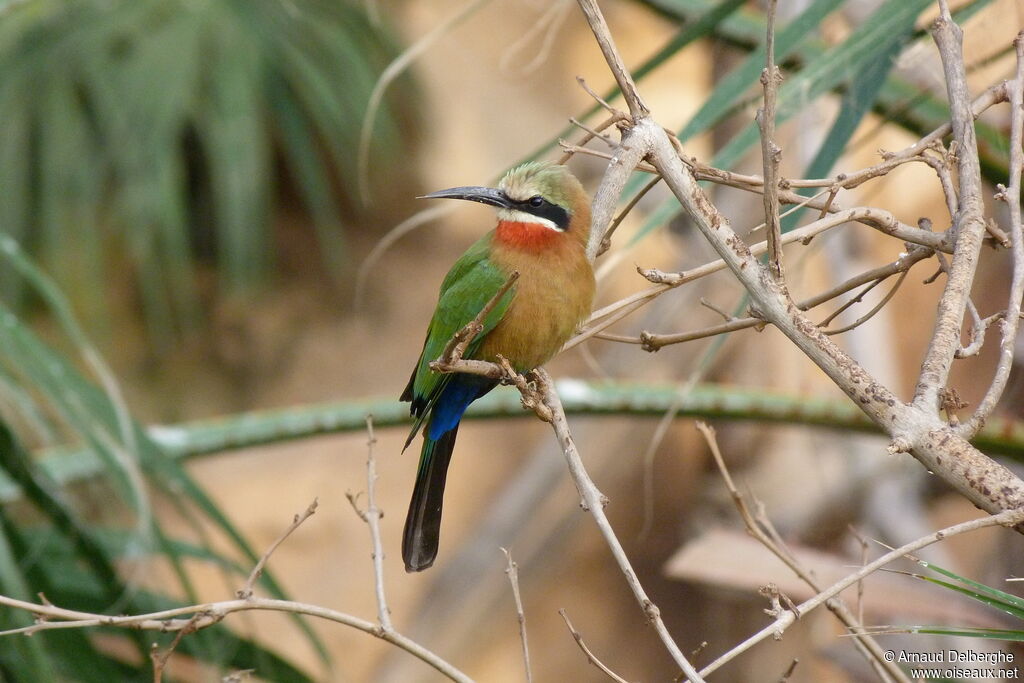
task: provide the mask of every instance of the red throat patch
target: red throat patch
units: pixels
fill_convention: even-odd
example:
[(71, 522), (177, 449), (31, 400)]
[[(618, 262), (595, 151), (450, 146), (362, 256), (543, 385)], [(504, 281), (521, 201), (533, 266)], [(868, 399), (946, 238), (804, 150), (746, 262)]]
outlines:
[(499, 221), (496, 230), (495, 236), (498, 241), (508, 246), (531, 251), (537, 251), (549, 248), (555, 244), (564, 234), (539, 224), (531, 222)]

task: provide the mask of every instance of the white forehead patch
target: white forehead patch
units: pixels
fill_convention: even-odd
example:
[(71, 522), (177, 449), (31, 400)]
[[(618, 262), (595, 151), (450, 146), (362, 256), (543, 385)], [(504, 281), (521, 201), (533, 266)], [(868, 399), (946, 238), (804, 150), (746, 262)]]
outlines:
[(554, 231), (561, 233), (563, 231), (551, 220), (522, 211), (513, 209), (504, 208), (500, 208), (497, 212), (499, 220), (512, 222), (537, 224)]

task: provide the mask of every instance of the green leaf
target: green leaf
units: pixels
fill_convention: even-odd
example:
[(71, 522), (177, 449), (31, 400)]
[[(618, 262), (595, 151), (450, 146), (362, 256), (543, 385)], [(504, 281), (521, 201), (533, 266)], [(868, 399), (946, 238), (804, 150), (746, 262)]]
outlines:
[(949, 582), (927, 576), (915, 575), (917, 578), (943, 587), (966, 596), (976, 601), (1004, 612), (1013, 617), (1024, 620), (1024, 608), (1008, 601), (993, 597), (988, 591), (980, 590), (975, 590)]
[[(55, 533), (51, 534), (57, 541), (53, 544), (42, 544), (32, 532), (16, 527), (0, 507), (0, 531), (5, 532), (27, 582), (37, 594), (22, 598), (27, 601), (37, 600), (39, 592), (62, 606), (80, 605), (50, 580), (51, 575), (58, 575), (65, 578), (80, 577), (78, 584), (91, 593), (98, 603), (104, 601), (105, 590), (93, 573), (83, 571), (72, 546), (63, 535)], [(51, 664), (60, 671), (61, 680), (76, 680), (88, 683), (106, 683), (110, 681), (140, 680), (140, 671), (103, 652), (95, 646), (84, 629), (59, 629), (36, 633), (31, 639), (44, 646)], [(129, 644), (138, 638), (125, 632), (121, 637)], [(22, 636), (7, 636), (13, 640)], [(21, 680), (37, 680), (33, 677)]]
[[(922, 11), (932, 4), (931, 0), (887, 0), (844, 41), (785, 81), (779, 89), (776, 120), (781, 123), (800, 111), (819, 96), (832, 90), (875, 59), (879, 51), (889, 52), (892, 42), (905, 42), (908, 31)], [(717, 153), (712, 165), (723, 168), (731, 168), (747, 149), (757, 142), (760, 133), (755, 122), (748, 125)]]
[(922, 634), (981, 638), (1015, 642), (1024, 641), (1024, 631), (975, 627), (915, 626), (898, 631), (915, 634)]
[[(958, 575), (951, 571), (929, 562), (919, 561), (920, 566), (953, 579), (967, 586), (970, 592), (983, 596), (992, 602), (985, 603), (1005, 610), (1009, 609), (1015, 612), (1014, 616), (1024, 619), (1024, 598), (1014, 595)], [(934, 582), (939, 581), (930, 577), (921, 576), (922, 579)], [(1006, 609), (998, 606), (1003, 604)]]
[[(14, 640), (10, 648), (0, 648), (0, 661), (4, 669), (12, 673), (19, 681), (57, 681), (53, 665), (49, 660), (42, 639), (16, 635), (6, 637)], [(0, 590), (5, 595), (21, 600), (32, 601), (34, 597), (27, 581), (21, 571), (3, 525), (0, 523)], [(5, 609), (0, 612), (0, 627), (4, 630), (29, 626), (33, 623), (33, 616), (19, 610)]]

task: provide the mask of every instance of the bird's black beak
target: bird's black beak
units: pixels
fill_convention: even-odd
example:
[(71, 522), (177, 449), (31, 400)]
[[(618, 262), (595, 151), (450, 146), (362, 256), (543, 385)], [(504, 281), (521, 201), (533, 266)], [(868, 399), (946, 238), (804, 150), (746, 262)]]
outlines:
[(484, 187), (468, 186), (439, 190), (417, 198), (443, 198), (467, 200), (504, 208), (511, 208), (512, 204), (508, 197), (500, 190)]

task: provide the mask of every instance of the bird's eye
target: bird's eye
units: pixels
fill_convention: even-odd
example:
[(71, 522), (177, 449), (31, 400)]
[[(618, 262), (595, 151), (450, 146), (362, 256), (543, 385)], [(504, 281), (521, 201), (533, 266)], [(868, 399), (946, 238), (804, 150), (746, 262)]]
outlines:
[(538, 208), (542, 206), (545, 202), (542, 196), (537, 195), (530, 198), (528, 202), (531, 207)]

